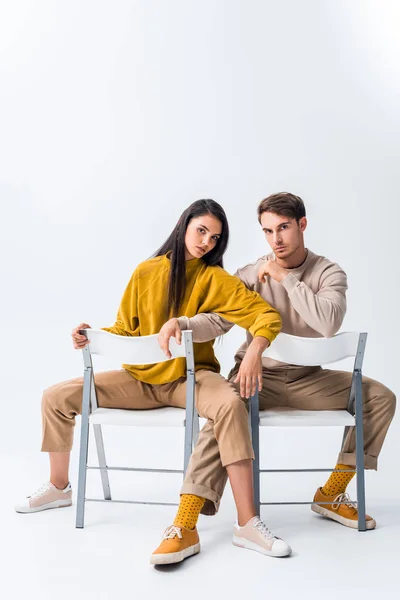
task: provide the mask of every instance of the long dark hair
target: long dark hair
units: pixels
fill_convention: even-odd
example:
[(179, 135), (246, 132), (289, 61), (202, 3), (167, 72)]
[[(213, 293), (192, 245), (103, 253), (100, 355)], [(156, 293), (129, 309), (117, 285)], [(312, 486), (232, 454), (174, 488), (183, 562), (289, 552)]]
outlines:
[(214, 248), (201, 258), (207, 265), (223, 267), (223, 255), (227, 248), (229, 237), (229, 227), (226, 215), (223, 209), (218, 203), (211, 199), (202, 199), (194, 202), (183, 212), (171, 234), (164, 243), (153, 256), (155, 257), (171, 253), (169, 257), (171, 264), (166, 308), (167, 318), (174, 316), (179, 316), (179, 309), (185, 293), (186, 283), (185, 248), (185, 237), (187, 228), (191, 219), (208, 214), (215, 216), (221, 222), (222, 228), (221, 234)]

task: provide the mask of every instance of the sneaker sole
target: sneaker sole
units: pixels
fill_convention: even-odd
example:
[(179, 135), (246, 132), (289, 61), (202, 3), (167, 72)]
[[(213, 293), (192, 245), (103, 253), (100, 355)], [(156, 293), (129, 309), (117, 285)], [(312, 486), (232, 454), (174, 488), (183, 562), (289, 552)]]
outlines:
[[(358, 529), (358, 521), (353, 520), (342, 517), (336, 513), (324, 507), (317, 504), (311, 504), (311, 510), (325, 517), (335, 521), (343, 525), (354, 529)], [(376, 523), (374, 519), (366, 521), (366, 529), (369, 530), (376, 528)]]
[(39, 512), (45, 510), (59, 508), (67, 507), (72, 505), (72, 500), (57, 500), (40, 506), (34, 507), (16, 507), (15, 509), (17, 513), (28, 513)]
[(290, 556), (293, 550), (290, 549), (286, 551), (277, 552), (272, 550), (268, 550), (259, 545), (244, 538), (239, 538), (234, 535), (232, 541), (235, 546), (256, 551), (265, 555), (278, 558)]
[(181, 551), (173, 553), (161, 554), (153, 554), (150, 559), (150, 563), (155, 565), (158, 564), (172, 564), (180, 562), (187, 558), (196, 554), (200, 552), (200, 542)]

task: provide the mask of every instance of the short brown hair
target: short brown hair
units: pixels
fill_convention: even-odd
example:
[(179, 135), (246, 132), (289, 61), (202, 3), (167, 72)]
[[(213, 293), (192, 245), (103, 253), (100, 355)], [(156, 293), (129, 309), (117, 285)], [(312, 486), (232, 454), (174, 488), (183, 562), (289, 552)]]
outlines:
[(261, 224), (261, 215), (265, 212), (269, 212), (295, 219), (298, 223), (301, 218), (306, 216), (306, 211), (304, 203), (300, 197), (288, 192), (279, 192), (271, 195), (261, 201), (257, 209), (258, 219)]

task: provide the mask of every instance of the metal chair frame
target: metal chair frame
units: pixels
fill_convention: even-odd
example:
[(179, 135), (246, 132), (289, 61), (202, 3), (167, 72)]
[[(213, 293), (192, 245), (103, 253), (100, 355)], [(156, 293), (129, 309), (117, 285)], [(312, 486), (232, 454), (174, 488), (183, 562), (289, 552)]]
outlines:
[[(250, 398), (249, 407), (249, 416), (255, 460), (253, 462), (254, 496), (255, 505), (259, 515), (261, 505), (284, 505), (311, 504), (315, 502), (260, 502), (260, 473), (297, 472), (353, 472), (357, 474), (358, 531), (366, 531), (365, 504), (364, 446), (363, 413), (362, 380), (362, 367), (367, 337), (367, 333), (359, 333), (357, 351), (347, 356), (355, 356), (352, 380), (347, 410), (351, 415), (355, 414), (356, 456), (356, 468), (346, 470), (324, 469), (260, 469), (260, 443), (259, 438), (260, 416), (258, 391)], [(346, 425), (343, 437), (344, 441), (350, 427)], [(316, 341), (320, 344), (326, 341), (316, 337)], [(270, 354), (267, 349), (264, 355)], [(266, 415), (269, 411), (262, 411)], [(330, 504), (321, 502), (317, 504)], [(343, 333), (338, 335), (347, 335)]]
[[(98, 406), (92, 360), (92, 356), (89, 343), (83, 350), (84, 374), (79, 462), (78, 491), (76, 517), (76, 528), (84, 528), (85, 506), (86, 501), (131, 503), (135, 504), (164, 505), (176, 506), (176, 503), (150, 502), (123, 500), (112, 500), (108, 471), (126, 471), (164, 473), (181, 473), (185, 474), (192, 451), (198, 437), (199, 429), (199, 421), (195, 403), (195, 370), (192, 331), (183, 331), (183, 342), (185, 350), (186, 366), (186, 409), (184, 447), (184, 464), (182, 470), (168, 469), (154, 469), (107, 466), (103, 439), (102, 428), (101, 424), (93, 424), (99, 466), (88, 466), (88, 454), (90, 415)], [(88, 469), (95, 469), (100, 470), (104, 499), (86, 498), (86, 478)], [(131, 343), (135, 343), (139, 338), (131, 337)], [(83, 334), (87, 335), (87, 330), (80, 330)]]

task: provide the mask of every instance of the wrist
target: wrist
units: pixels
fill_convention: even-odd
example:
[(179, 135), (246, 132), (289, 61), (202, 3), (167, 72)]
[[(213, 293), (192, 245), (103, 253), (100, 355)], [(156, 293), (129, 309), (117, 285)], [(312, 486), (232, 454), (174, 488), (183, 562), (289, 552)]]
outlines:
[(258, 337), (254, 337), (249, 347), (250, 348), (255, 351), (261, 355), (268, 347), (270, 345), (270, 341), (266, 338), (262, 336), (256, 336)]
[(190, 329), (189, 320), (189, 318), (185, 316), (184, 316), (177, 318), (177, 321), (179, 326), (181, 330), (182, 331)]

